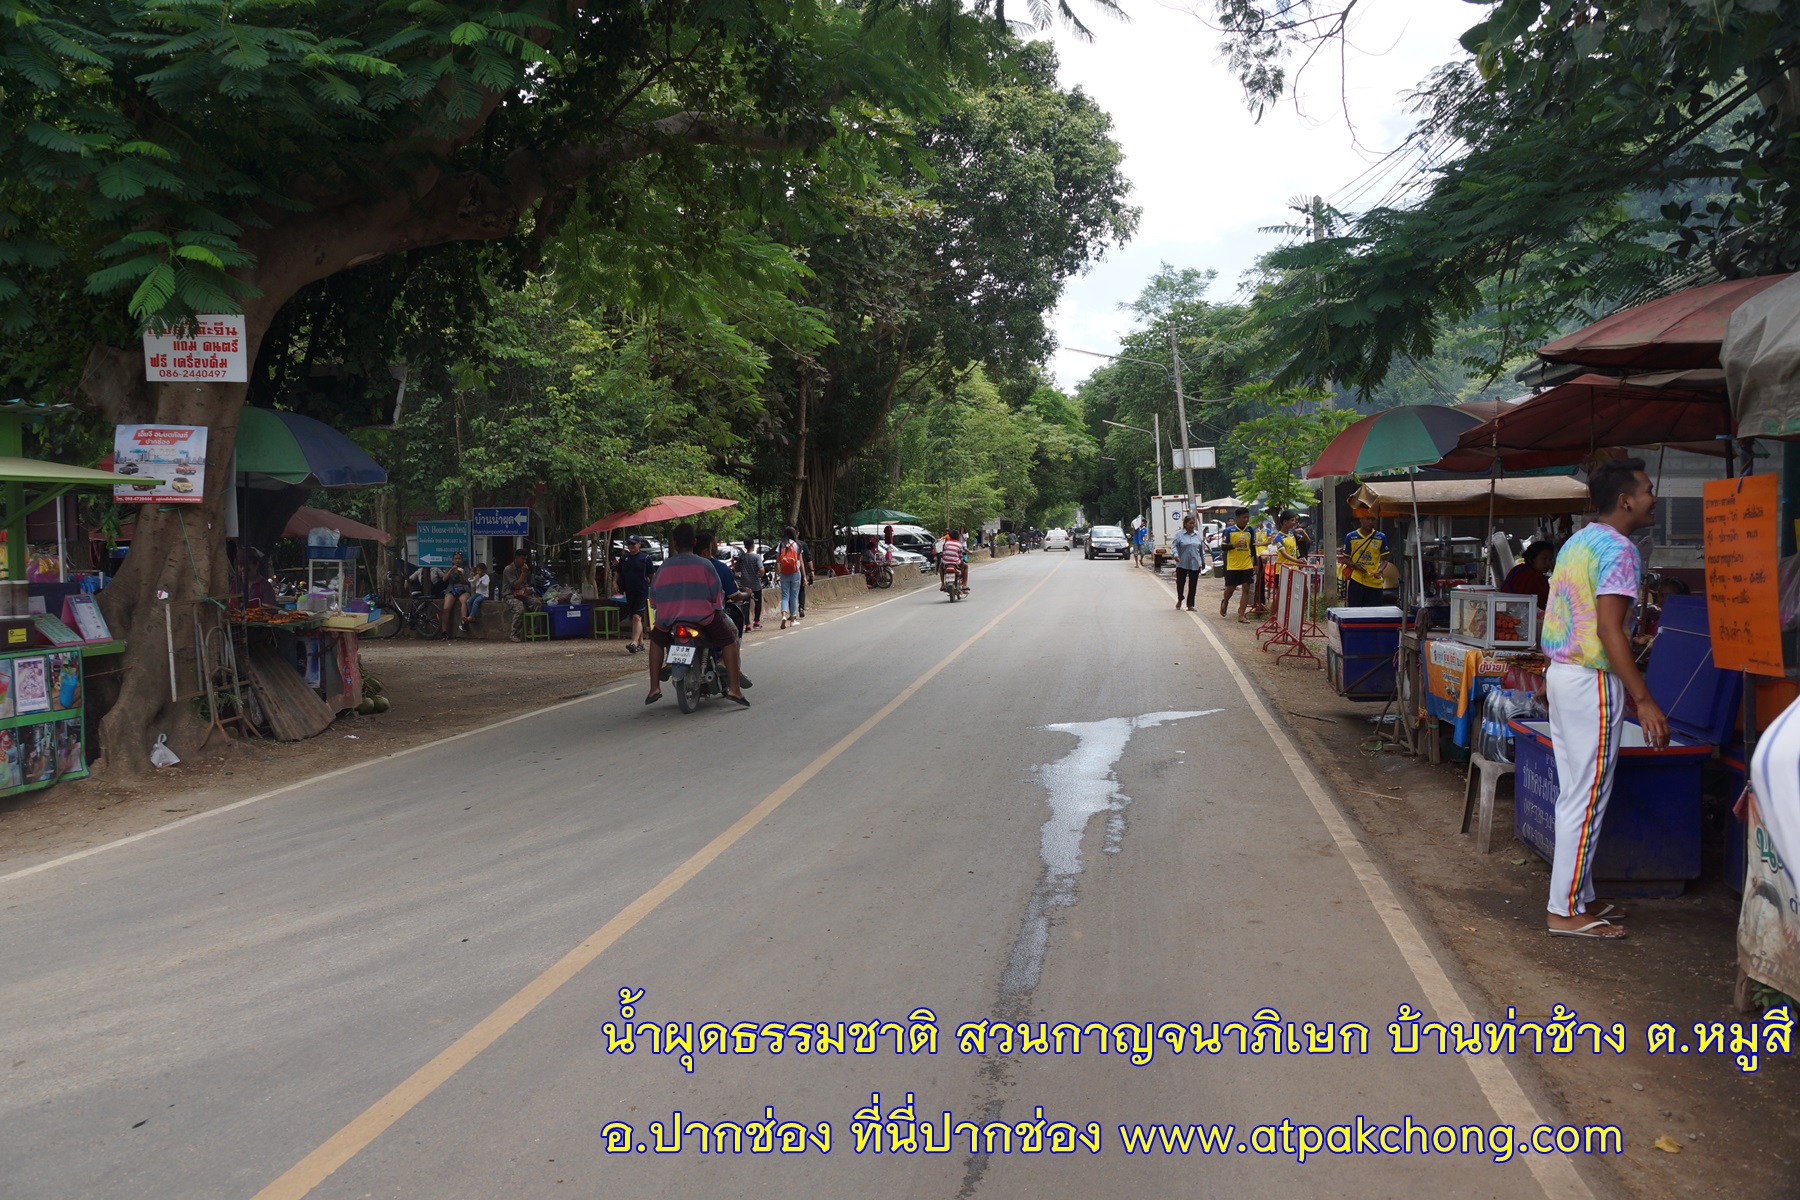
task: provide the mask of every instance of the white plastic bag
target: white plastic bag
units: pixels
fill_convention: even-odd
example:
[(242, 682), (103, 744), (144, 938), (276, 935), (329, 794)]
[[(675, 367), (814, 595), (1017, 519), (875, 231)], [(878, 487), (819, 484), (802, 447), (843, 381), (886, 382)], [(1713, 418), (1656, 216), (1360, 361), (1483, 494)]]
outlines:
[(166, 734), (158, 734), (155, 742), (150, 752), (150, 760), (154, 766), (159, 768), (176, 765), (181, 761), (175, 753), (168, 748)]

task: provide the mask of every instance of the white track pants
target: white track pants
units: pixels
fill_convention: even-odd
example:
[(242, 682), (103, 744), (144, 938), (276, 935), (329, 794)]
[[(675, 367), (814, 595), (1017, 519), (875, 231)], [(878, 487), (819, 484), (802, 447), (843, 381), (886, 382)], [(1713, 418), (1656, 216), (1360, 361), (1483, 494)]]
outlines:
[(1592, 880), (1593, 858), (1612, 786), (1624, 720), (1624, 688), (1615, 675), (1580, 666), (1552, 662), (1547, 669), (1549, 717), (1559, 782), (1555, 846), (1547, 908), (1551, 913), (1567, 917), (1584, 911), (1595, 896)]

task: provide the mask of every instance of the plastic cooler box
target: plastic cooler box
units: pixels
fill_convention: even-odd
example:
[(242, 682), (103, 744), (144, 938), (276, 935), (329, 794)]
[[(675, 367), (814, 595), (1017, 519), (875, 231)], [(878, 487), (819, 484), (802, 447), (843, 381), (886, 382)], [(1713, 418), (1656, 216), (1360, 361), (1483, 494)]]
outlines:
[(591, 605), (584, 602), (564, 605), (546, 604), (545, 609), (549, 616), (551, 637), (559, 639), (568, 638), (588, 637), (592, 635), (591, 621)]
[[(1674, 895), (1701, 873), (1702, 769), (1733, 728), (1741, 691), (1741, 675), (1714, 667), (1704, 597), (1676, 596), (1666, 604), (1645, 681), (1670, 720), (1671, 744), (1665, 751), (1650, 749), (1638, 724), (1625, 722), (1614, 781), (1595, 852), (1593, 878), (1608, 895)], [(1549, 721), (1509, 721), (1515, 736), (1515, 836), (1548, 860), (1554, 855), (1556, 802), (1559, 784)]]
[(1395, 661), (1405, 614), (1397, 606), (1341, 607), (1327, 610), (1327, 679), (1337, 694), (1352, 700), (1385, 701), (1395, 693)]

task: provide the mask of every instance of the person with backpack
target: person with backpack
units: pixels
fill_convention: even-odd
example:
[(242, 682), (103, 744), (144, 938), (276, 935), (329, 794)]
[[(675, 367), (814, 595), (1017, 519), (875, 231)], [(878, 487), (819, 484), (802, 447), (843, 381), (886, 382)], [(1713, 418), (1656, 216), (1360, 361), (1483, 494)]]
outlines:
[(750, 628), (760, 630), (763, 605), (763, 595), (765, 566), (762, 555), (758, 552), (756, 537), (746, 537), (744, 548), (738, 559), (737, 566), (743, 587), (751, 594), (746, 606), (750, 609)]
[(803, 575), (802, 553), (795, 528), (790, 525), (783, 529), (781, 542), (777, 552), (777, 569), (780, 591), (781, 628), (785, 629), (790, 622), (799, 620), (799, 600), (800, 586)]

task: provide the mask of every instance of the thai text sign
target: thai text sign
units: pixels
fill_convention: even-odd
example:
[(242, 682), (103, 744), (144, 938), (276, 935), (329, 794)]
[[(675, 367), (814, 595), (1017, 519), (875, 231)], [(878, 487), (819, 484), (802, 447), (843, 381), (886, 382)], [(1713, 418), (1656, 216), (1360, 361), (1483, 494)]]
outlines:
[(114, 500), (118, 503), (198, 503), (203, 499), (208, 431), (205, 426), (159, 425), (123, 425), (115, 426), (114, 473), (135, 477), (132, 483), (115, 485)]
[(197, 316), (192, 321), (172, 326), (160, 332), (148, 330), (143, 334), (146, 380), (153, 382), (188, 381), (247, 382), (247, 359), (243, 316), (214, 314)]
[(1780, 633), (1778, 567), (1777, 476), (1767, 475), (1711, 481), (1703, 485), (1707, 603), (1714, 661), (1719, 668), (1779, 676), (1784, 672)]
[(424, 520), (416, 523), (418, 561), (421, 565), (442, 570), (452, 566), (452, 555), (458, 553), (465, 555), (465, 564), (470, 547), (470, 523), (465, 521), (447, 520)]
[(528, 537), (530, 508), (526, 507), (478, 507), (473, 510), (473, 527), (472, 532), (475, 536)]

